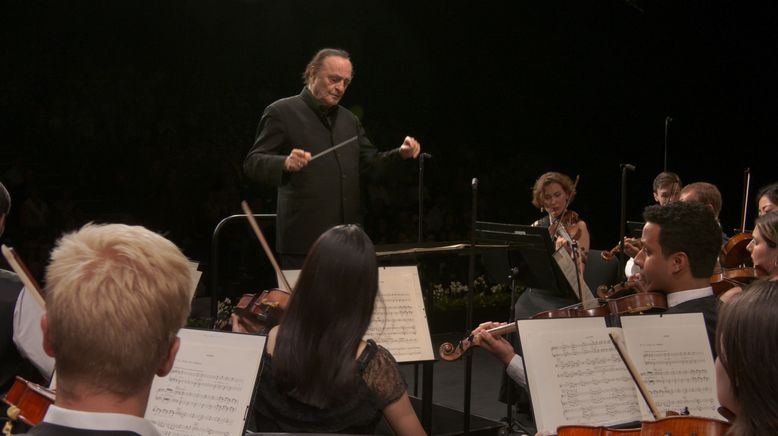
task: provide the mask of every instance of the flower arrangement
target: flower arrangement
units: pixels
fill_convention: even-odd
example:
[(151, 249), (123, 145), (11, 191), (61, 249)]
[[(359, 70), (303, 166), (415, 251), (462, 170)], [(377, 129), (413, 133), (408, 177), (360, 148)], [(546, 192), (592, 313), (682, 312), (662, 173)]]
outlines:
[[(482, 274), (474, 280), (473, 309), (484, 308), (492, 308), (507, 307), (510, 303), (510, 289), (503, 284), (489, 284)], [(439, 283), (435, 283), (431, 285), (433, 303), (435, 311), (444, 311), (464, 309), (467, 303), (467, 298), (468, 286), (458, 281), (451, 281), (447, 287)]]

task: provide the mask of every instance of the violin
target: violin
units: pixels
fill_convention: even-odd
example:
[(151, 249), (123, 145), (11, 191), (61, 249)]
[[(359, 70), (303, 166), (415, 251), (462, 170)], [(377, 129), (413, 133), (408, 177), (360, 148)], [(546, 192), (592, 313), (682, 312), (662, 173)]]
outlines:
[(731, 425), (730, 423), (716, 419), (693, 416), (670, 416), (652, 421), (643, 421), (640, 428), (634, 429), (618, 429), (602, 427), (570, 425), (566, 426), (560, 426), (557, 430), (557, 436), (647, 436), (688, 435), (722, 436), (727, 433)]
[(631, 281), (627, 280), (617, 284), (608, 286), (609, 285), (601, 285), (596, 288), (596, 293), (599, 298), (606, 299), (611, 299), (618, 298), (638, 292), (638, 281)]
[[(607, 251), (603, 251), (600, 253), (601, 257), (605, 262), (609, 262), (611, 260), (622, 251), (622, 243), (618, 243), (613, 249)], [(639, 238), (625, 238), (625, 243), (628, 242), (635, 245), (638, 251), (642, 248), (642, 244)]]
[(287, 307), (292, 289), (277, 262), (247, 202), (243, 201), (241, 205), (254, 232), (259, 240), (264, 251), (271, 263), (277, 275), (286, 289), (273, 288), (254, 294), (244, 294), (232, 311), (237, 316), (237, 320), (246, 330), (252, 333), (266, 334), (273, 327), (279, 323)]
[(243, 294), (233, 311), (245, 325), (249, 325), (249, 330), (255, 333), (266, 334), (274, 326), (278, 324), (287, 307), (291, 292), (276, 288), (272, 288), (253, 294)]
[[(625, 315), (651, 313), (668, 309), (666, 298), (661, 292), (639, 292), (635, 294), (611, 300), (598, 300), (599, 306), (592, 308), (584, 308), (582, 302), (563, 308), (541, 312), (534, 315), (531, 319), (543, 319), (606, 316), (610, 314)], [(474, 335), (470, 334), (467, 338), (460, 340), (456, 346), (449, 342), (443, 342), (439, 348), (439, 355), (443, 360), (450, 361), (458, 360), (469, 349), (473, 346)], [(517, 323), (511, 323), (486, 331), (493, 335), (503, 335), (517, 332)]]
[(540, 312), (532, 316), (532, 319), (572, 318), (579, 317), (594, 317), (605, 316), (611, 313), (609, 306), (604, 301), (598, 301), (598, 306), (591, 308), (584, 308), (582, 303), (577, 303), (573, 305), (557, 309)]
[(559, 218), (553, 219), (549, 227), (549, 233), (553, 236), (559, 235), (561, 231), (560, 226), (563, 227), (572, 240), (578, 240), (580, 236), (580, 231), (578, 225), (580, 218), (576, 212), (571, 210), (565, 210)]
[(55, 394), (52, 390), (26, 380), (18, 376), (14, 383), (7, 393), (3, 396), (2, 401), (9, 406), (7, 413), (12, 422), (18, 420), (30, 426), (36, 425), (42, 421), (50, 405), (54, 404), (55, 400)]
[(737, 268), (727, 268), (718, 273), (714, 273), (710, 278), (710, 283), (713, 288), (714, 292), (717, 296), (736, 286), (744, 287), (751, 282), (759, 278), (761, 275), (757, 269), (753, 267), (741, 267)]
[(743, 232), (735, 235), (727, 241), (728, 242), (721, 247), (719, 258), (722, 267), (727, 268), (731, 268), (750, 263), (751, 259), (747, 247), (753, 238), (752, 233), (748, 232)]

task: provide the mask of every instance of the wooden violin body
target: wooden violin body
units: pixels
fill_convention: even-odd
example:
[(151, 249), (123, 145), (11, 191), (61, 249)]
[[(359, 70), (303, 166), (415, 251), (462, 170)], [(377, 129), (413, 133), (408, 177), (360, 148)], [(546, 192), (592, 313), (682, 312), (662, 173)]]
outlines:
[(254, 333), (266, 334), (273, 327), (278, 324), (286, 309), (291, 294), (287, 291), (275, 288), (273, 288), (254, 294), (244, 294), (240, 299), (233, 312), (238, 316), (239, 320), (249, 332)]
[[(47, 411), (49, 406), (53, 404), (55, 400), (55, 396), (54, 392), (46, 388), (17, 376), (14, 383), (7, 393), (3, 396), (2, 401), (10, 406), (8, 410), (9, 416), (12, 420), (19, 420), (30, 426), (36, 425), (42, 421)], [(11, 414), (16, 415), (16, 417), (10, 417)]]
[(721, 249), (719, 259), (723, 268), (732, 268), (747, 264), (750, 264), (751, 258), (747, 247), (753, 238), (752, 233), (744, 232), (735, 235), (724, 244)]
[(736, 286), (744, 287), (751, 282), (759, 278), (759, 273), (757, 269), (752, 267), (742, 267), (738, 268), (731, 268), (725, 269), (718, 273), (713, 274), (710, 278), (710, 282), (715, 294), (719, 295)]
[(611, 314), (623, 315), (632, 314), (652, 313), (666, 310), (668, 308), (666, 298), (664, 294), (657, 292), (639, 292), (624, 296), (617, 298), (611, 298), (604, 300), (600, 300), (600, 305), (594, 308), (588, 309), (582, 308), (581, 303), (564, 308), (541, 312), (533, 316), (532, 319), (557, 318), (565, 318), (595, 316), (605, 316)]
[[(624, 315), (629, 314), (651, 313), (666, 310), (667, 302), (664, 294), (656, 292), (641, 292), (636, 294), (609, 300), (600, 300), (597, 307), (587, 309), (580, 303), (564, 308), (541, 312), (533, 316), (532, 319), (571, 318), (580, 317), (597, 317), (612, 314)], [(456, 346), (448, 342), (444, 342), (439, 348), (439, 355), (443, 360), (452, 361), (457, 360), (473, 346), (474, 335), (471, 335), (459, 342)], [(487, 331), (492, 335), (503, 335), (517, 331), (516, 322)]]
[(723, 436), (730, 429), (730, 424), (720, 420), (702, 417), (690, 416), (672, 416), (652, 421), (642, 421), (641, 428), (633, 429), (618, 429), (603, 427), (570, 425), (566, 426), (560, 426), (557, 431), (557, 436), (665, 436), (669, 435), (676, 436)]

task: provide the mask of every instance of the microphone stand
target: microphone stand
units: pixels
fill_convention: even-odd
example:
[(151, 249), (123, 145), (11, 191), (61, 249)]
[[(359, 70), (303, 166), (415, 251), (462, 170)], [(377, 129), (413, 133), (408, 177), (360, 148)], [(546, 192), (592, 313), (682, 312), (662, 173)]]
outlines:
[[(464, 435), (468, 435), (470, 427), (471, 393), (472, 367), (472, 353), (468, 353), (466, 357), (465, 366), (465, 374), (464, 415)], [(469, 336), (472, 325), (473, 311), (473, 294), (475, 282), (475, 252), (471, 250), (469, 261), (469, 284), (467, 293), (466, 310), (466, 332)], [(473, 178), (471, 183), (472, 189), (471, 243), (471, 247), (475, 247), (476, 239), (477, 202), (478, 186), (478, 178)]]
[[(433, 362), (423, 362), (422, 367), (422, 425), (427, 433), (431, 435), (432, 425), (432, 412), (433, 372)], [(418, 158), (419, 166), (418, 203), (419, 208), (418, 217), (418, 243), (421, 244), (423, 240), (424, 211), (423, 207), (424, 199), (424, 165), (425, 157), (429, 158), (433, 157), (427, 153), (421, 153)], [(432, 323), (433, 312), (434, 304), (428, 290), (424, 288), (424, 299), (426, 302), (428, 321)], [(414, 364), (414, 396), (418, 397), (418, 369), (419, 363)]]

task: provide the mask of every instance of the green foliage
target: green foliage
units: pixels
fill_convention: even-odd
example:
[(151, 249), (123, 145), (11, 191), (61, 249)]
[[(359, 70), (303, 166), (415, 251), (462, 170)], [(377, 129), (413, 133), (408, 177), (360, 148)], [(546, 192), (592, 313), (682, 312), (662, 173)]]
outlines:
[[(510, 304), (510, 289), (503, 284), (489, 284), (483, 275), (478, 277), (474, 280), (473, 309), (485, 308), (506, 307)], [(432, 294), (434, 309), (438, 311), (458, 310), (466, 307), (468, 286), (458, 281), (452, 281), (447, 287), (442, 284), (432, 284)]]

